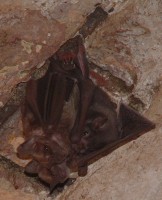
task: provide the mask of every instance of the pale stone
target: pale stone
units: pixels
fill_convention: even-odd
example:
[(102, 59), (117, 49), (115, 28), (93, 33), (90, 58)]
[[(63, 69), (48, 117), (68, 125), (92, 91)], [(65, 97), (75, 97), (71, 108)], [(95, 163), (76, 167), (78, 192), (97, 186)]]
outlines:
[[(0, 100), (0, 106), (3, 106), (10, 96), (11, 89), (18, 83), (29, 79), (29, 75), (33, 67), (40, 67), (48, 57), (50, 57), (59, 47), (64, 42), (75, 35), (84, 22), (87, 15), (93, 11), (96, 3), (101, 3), (101, 6), (108, 12), (113, 5), (114, 11), (110, 13), (108, 19), (90, 36), (86, 40), (86, 48), (90, 60), (98, 65), (103, 70), (109, 70), (115, 76), (124, 81), (127, 86), (134, 86), (132, 94), (142, 100), (148, 109), (144, 115), (156, 123), (156, 129), (125, 145), (93, 164), (89, 166), (89, 173), (83, 178), (77, 178), (77, 180), (72, 186), (68, 187), (54, 199), (59, 200), (65, 199), (66, 200), (80, 199), (93, 200), (135, 200), (139, 199), (146, 200), (161, 200), (162, 192), (162, 153), (162, 88), (161, 84), (162, 72), (161, 64), (162, 62), (162, 17), (161, 12), (162, 4), (160, 0), (151, 1), (147, 0), (138, 0), (134, 1), (128, 0), (84, 0), (80, 1), (74, 0), (68, 1), (38, 0), (5, 0), (0, 6), (0, 55), (1, 53), (0, 62), (0, 89), (1, 93)], [(23, 141), (22, 134), (22, 126), (19, 125), (20, 115), (15, 120), (11, 119), (3, 130), (1, 130), (1, 138), (0, 153), (20, 165), (25, 166), (25, 161), (18, 159), (16, 153), (17, 146)], [(47, 196), (43, 190), (41, 194), (27, 194), (28, 190), (24, 192), (20, 190), (10, 189), (10, 184), (1, 178), (0, 191), (0, 199), (53, 199)], [(122, 96), (122, 100), (127, 98), (126, 96)], [(103, 78), (107, 78), (104, 73)]]
[[(34, 0), (5, 0), (0, 5), (0, 56), (0, 90), (1, 92), (0, 96), (0, 100), (4, 105), (10, 97), (12, 88), (18, 83), (29, 79), (30, 70), (34, 67), (48, 58), (68, 39), (74, 36), (85, 20), (87, 15), (93, 11), (96, 3), (101, 2), (101, 0), (88, 0), (76, 1), (72, 0), (68, 1), (63, 0), (57, 1), (50, 0), (46, 1), (42, 0), (38, 1)], [(24, 65), (20, 64), (26, 61), (27, 59), (28, 63)], [(7, 67), (12, 66), (9, 72)]]
[(39, 53), (41, 51), (42, 47), (42, 45), (36, 45), (36, 53)]
[(160, 83), (162, 76), (162, 66), (161, 68), (162, 58), (161, 54), (162, 50), (162, 15), (161, 10), (162, 6), (162, 2), (158, 0), (153, 1), (145, 0), (129, 1), (120, 2), (120, 10), (116, 4), (114, 11), (103, 24), (90, 36), (86, 40), (86, 45), (88, 54), (90, 61), (101, 67), (104, 71), (105, 70), (109, 71), (112, 75), (117, 77), (124, 81), (127, 86), (134, 86), (133, 95), (141, 100), (145, 105), (147, 109), (150, 105), (155, 91), (157, 89)]

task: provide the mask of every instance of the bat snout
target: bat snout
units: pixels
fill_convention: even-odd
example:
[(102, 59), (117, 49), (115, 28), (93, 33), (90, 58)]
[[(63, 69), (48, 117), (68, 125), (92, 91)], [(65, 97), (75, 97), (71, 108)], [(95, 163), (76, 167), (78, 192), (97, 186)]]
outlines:
[(78, 144), (80, 141), (81, 139), (82, 138), (77, 135), (76, 137), (76, 135), (72, 135), (70, 138), (71, 143), (74, 144)]

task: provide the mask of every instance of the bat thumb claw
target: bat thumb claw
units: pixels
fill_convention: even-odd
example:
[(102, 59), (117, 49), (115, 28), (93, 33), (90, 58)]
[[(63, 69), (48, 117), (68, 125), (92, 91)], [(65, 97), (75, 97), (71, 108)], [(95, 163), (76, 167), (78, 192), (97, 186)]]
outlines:
[(50, 186), (49, 191), (50, 189), (49, 196), (53, 193), (53, 192), (57, 184), (55, 183), (54, 183), (50, 184)]

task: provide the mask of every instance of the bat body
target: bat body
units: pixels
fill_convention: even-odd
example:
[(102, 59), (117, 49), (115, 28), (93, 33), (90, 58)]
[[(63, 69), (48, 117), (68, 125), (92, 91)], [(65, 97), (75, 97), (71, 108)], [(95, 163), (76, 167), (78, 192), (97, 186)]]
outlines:
[(88, 164), (107, 151), (111, 151), (123, 141), (148, 131), (154, 128), (154, 124), (130, 108), (121, 103), (119, 106), (112, 102), (108, 95), (92, 82), (89, 76), (89, 71), (84, 48), (81, 38), (77, 36), (64, 45), (51, 59), (50, 65), (45, 75), (41, 78), (37, 80), (30, 80), (27, 84), (26, 95), (22, 109), (22, 118), (25, 142), (18, 147), (18, 156), (23, 159), (31, 158), (31, 162), (26, 166), (25, 171), (30, 174), (36, 174), (44, 181), (50, 185), (51, 192), (57, 184), (65, 182), (70, 176), (71, 172), (77, 171), (80, 176), (86, 176)]

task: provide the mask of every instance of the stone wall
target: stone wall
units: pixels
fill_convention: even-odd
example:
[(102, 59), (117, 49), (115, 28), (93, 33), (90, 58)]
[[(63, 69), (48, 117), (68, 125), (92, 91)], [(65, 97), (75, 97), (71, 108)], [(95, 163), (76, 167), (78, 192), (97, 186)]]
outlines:
[[(161, 173), (162, 169), (162, 121), (161, 97), (162, 93), (161, 81), (162, 77), (162, 59), (161, 55), (162, 49), (162, 4), (161, 0), (137, 0), (133, 1), (129, 0), (59, 0), (26, 0), (22, 1), (18, 0), (6, 0), (0, 3), (0, 97), (0, 118), (5, 119), (0, 131), (0, 154), (3, 155), (0, 162), (0, 174), (4, 176), (0, 180), (3, 184), (0, 187), (0, 199), (10, 199), (22, 197), (25, 199), (65, 199), (70, 200), (77, 199), (96, 200), (100, 199), (127, 200), (134, 200), (138, 199), (147, 200), (160, 200), (162, 193), (162, 177)], [(15, 100), (15, 89), (18, 83), (26, 82), (31, 77), (33, 73), (44, 69), (46, 60), (57, 51), (60, 46), (66, 41), (77, 34), (81, 34), (85, 40), (85, 44), (90, 68), (90, 75), (94, 82), (99, 85), (117, 102), (122, 101), (130, 105), (139, 111), (144, 112), (147, 117), (156, 123), (156, 129), (129, 143), (111, 153), (90, 166), (88, 175), (83, 178), (78, 178), (74, 184), (64, 189), (60, 194), (55, 193), (53, 197), (47, 197), (47, 190), (35, 180), (29, 180), (23, 173), (22, 169), (18, 172), (16, 171), (17, 167), (24, 166), (25, 162), (18, 159), (16, 155), (16, 148), (22, 141), (22, 130), (20, 118), (20, 111), (16, 109), (19, 105), (19, 101)], [(16, 172), (13, 172), (6, 158), (19, 165), (12, 165)], [(24, 87), (20, 85), (20, 94)], [(8, 117), (4, 118), (4, 111)], [(35, 186), (31, 183), (36, 181)]]

